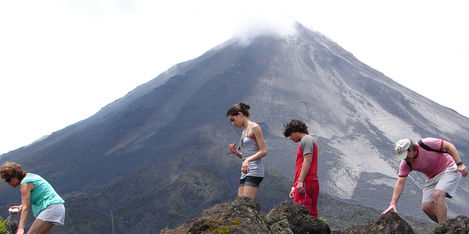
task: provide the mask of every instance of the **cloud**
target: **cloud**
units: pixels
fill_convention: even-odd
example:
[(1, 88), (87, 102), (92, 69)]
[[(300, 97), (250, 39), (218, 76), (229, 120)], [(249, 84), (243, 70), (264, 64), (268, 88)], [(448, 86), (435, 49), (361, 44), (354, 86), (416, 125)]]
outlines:
[(273, 0), (269, 1), (264, 0), (252, 1), (241, 0), (230, 6), (229, 5), (230, 11), (225, 13), (225, 18), (231, 18), (233, 23), (232, 27), (233, 29), (233, 38), (238, 39), (242, 42), (247, 43), (252, 39), (260, 35), (274, 35), (283, 37), (296, 34), (295, 24), (297, 20), (293, 18), (290, 10), (291, 4), (281, 1), (277, 1)]
[(274, 35), (282, 37), (293, 35), (296, 33), (295, 23), (296, 21), (294, 19), (287, 17), (265, 18), (267, 17), (252, 17), (240, 23), (237, 28), (234, 32), (233, 38), (237, 39), (243, 44), (249, 44), (252, 39), (258, 36), (263, 35)]

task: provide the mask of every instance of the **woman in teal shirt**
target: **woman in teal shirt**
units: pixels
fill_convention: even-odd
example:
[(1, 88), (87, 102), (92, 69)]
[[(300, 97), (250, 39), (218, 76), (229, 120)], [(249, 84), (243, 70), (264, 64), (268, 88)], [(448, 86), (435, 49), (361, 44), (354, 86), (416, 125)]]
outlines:
[(14, 206), (10, 207), (10, 214), (16, 214), (21, 213), (17, 232), (17, 234), (21, 234), (24, 233), (24, 229), (30, 208), (36, 218), (28, 232), (29, 233), (48, 233), (56, 224), (63, 225), (64, 223), (65, 213), (64, 200), (61, 198), (47, 181), (38, 175), (23, 171), (21, 165), (13, 162), (5, 162), (0, 169), (0, 176), (7, 183), (14, 188), (20, 185), (21, 197), (22, 202), (20, 206)]

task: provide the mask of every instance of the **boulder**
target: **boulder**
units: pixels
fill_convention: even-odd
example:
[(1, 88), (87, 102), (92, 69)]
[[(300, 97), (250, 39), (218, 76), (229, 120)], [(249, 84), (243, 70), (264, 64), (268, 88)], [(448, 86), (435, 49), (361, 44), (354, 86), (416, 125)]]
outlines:
[(370, 223), (366, 225), (354, 226), (350, 227), (344, 231), (333, 232), (335, 233), (352, 234), (392, 234), (396, 233), (403, 234), (413, 234), (415, 233), (408, 223), (400, 217), (397, 213), (390, 212), (385, 215), (381, 215), (379, 219), (374, 223)]
[(229, 202), (216, 205), (202, 212), (200, 216), (194, 218), (177, 228), (172, 230), (164, 229), (160, 232), (165, 234), (180, 233), (254, 233), (260, 233), (264, 234), (269, 232), (266, 222), (265, 216), (261, 212), (261, 206), (255, 201), (246, 197), (237, 197), (233, 202)]
[(166, 228), (161, 231), (162, 234), (187, 233), (246, 233), (253, 234), (257, 233), (261, 234), (272, 233), (278, 234), (297, 233), (330, 233), (331, 231), (328, 225), (324, 223), (320, 220), (310, 215), (307, 209), (302, 205), (294, 204), (290, 202), (283, 202), (271, 210), (267, 216), (262, 215), (259, 203), (247, 197), (237, 197), (233, 202), (229, 202), (216, 205), (211, 208), (204, 211), (198, 217), (194, 218), (175, 229), (170, 230)]
[(440, 224), (434, 229), (433, 234), (468, 234), (469, 232), (469, 217), (465, 216), (458, 216), (458, 217), (451, 219), (450, 219), (445, 222)]
[(317, 218), (313, 216), (308, 212), (307, 208), (302, 205), (298, 204), (294, 204), (291, 202), (286, 201), (275, 207), (266, 215), (268, 227), (269, 226), (270, 233), (331, 233), (329, 226)]

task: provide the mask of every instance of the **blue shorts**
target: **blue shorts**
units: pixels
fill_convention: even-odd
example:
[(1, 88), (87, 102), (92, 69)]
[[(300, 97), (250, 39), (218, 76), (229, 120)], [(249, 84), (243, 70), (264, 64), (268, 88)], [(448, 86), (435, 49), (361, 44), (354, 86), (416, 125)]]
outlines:
[(263, 179), (263, 177), (262, 177), (247, 176), (242, 179), (240, 179), (240, 185), (238, 186), (246, 186), (259, 187), (260, 184)]

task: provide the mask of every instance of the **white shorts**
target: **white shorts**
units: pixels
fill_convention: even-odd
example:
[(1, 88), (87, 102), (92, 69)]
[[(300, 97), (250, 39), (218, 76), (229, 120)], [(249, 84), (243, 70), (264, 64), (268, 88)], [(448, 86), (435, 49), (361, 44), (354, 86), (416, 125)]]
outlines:
[(56, 203), (58, 204), (53, 204), (49, 206), (45, 209), (41, 211), (39, 215), (36, 218), (46, 222), (50, 222), (54, 224), (55, 225), (64, 225), (65, 213), (65, 209), (64, 204), (60, 203)]
[(461, 180), (462, 175), (457, 173), (457, 167), (455, 163), (453, 165), (447, 168), (447, 169), (431, 179), (427, 179), (423, 192), (422, 203), (434, 201), (433, 193), (435, 189), (437, 189), (446, 192), (450, 197), (454, 196), (455, 192)]

